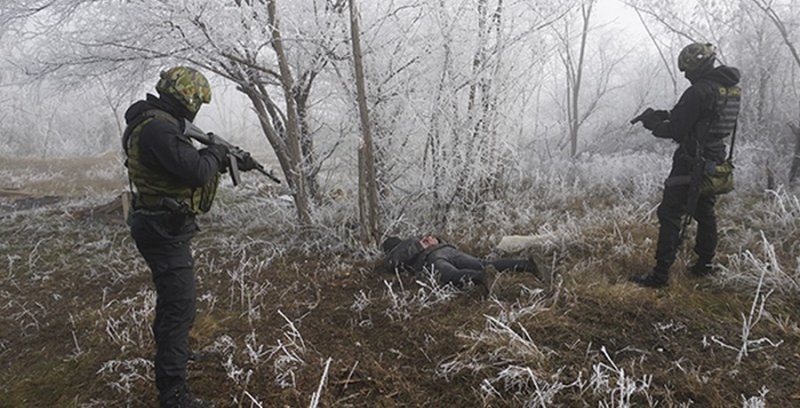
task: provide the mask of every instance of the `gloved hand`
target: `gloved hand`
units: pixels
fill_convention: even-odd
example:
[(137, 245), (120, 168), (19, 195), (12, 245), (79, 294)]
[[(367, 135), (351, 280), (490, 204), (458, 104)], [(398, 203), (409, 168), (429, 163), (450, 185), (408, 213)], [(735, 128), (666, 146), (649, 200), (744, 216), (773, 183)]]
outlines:
[(653, 110), (646, 113), (642, 118), (642, 123), (645, 128), (652, 131), (654, 129), (660, 124), (665, 121), (669, 119), (669, 112), (665, 110)]
[(244, 153), (238, 161), (238, 166), (241, 171), (248, 171), (253, 170), (259, 167), (258, 163), (255, 161), (249, 153)]
[(666, 110), (654, 110), (654, 115), (662, 121), (665, 121), (670, 119), (670, 112)]
[(201, 150), (201, 154), (205, 152), (214, 156), (219, 164), (220, 168), (226, 167), (227, 161), (227, 156), (230, 150), (226, 146), (222, 145), (211, 145)]

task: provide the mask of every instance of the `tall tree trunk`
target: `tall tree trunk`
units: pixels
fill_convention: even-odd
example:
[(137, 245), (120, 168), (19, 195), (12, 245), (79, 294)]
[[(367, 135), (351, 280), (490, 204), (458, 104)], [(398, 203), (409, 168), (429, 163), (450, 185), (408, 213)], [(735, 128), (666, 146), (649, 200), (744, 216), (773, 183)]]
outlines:
[(570, 156), (574, 158), (577, 154), (579, 130), (581, 125), (581, 121), (579, 109), (579, 99), (582, 81), (582, 77), (589, 26), (590, 17), (594, 0), (587, 0), (589, 1), (581, 5), (582, 27), (578, 60), (575, 67), (574, 73), (572, 93), (570, 101), (572, 105), (567, 108), (571, 111), (570, 118)]
[[(442, 59), (441, 72), (430, 110), (431, 114), (422, 166), (425, 171), (432, 175), (433, 181), (433, 197), (435, 213), (440, 215), (444, 206), (442, 205), (444, 196), (442, 186), (445, 182), (445, 165), (442, 142), (442, 118), (444, 93), (451, 67), (451, 60), (452, 51), (450, 47), (452, 41), (449, 31), (442, 30), (444, 37), (442, 44), (444, 55)], [(438, 6), (443, 14), (445, 9), (445, 0), (439, 0)]]
[(800, 126), (796, 125), (792, 123), (787, 123), (795, 137), (795, 148), (790, 171), (789, 176), (789, 183), (794, 185), (800, 173)]
[(298, 84), (293, 95), (297, 108), (300, 136), (300, 144), (303, 161), (306, 185), (311, 199), (318, 205), (321, 201), (321, 194), (317, 178), (319, 168), (317, 162), (314, 152), (314, 144), (311, 136), (307, 118), (308, 112), (308, 99), (312, 82), (315, 74), (311, 74), (306, 83)]
[(304, 172), (300, 142), (300, 133), (298, 127), (298, 116), (293, 94), (293, 80), (282, 42), (282, 38), (276, 13), (276, 0), (267, 0), (267, 7), (272, 38), (271, 44), (277, 56), (280, 73), (280, 80), (285, 97), (286, 105), (286, 145), (292, 165), (286, 176), (292, 180), (294, 198), (299, 220), (304, 226), (311, 225), (311, 214)]
[(378, 201), (374, 150), (369, 119), (362, 56), (360, 45), (359, 27), (355, 0), (349, 0), (351, 31), (351, 38), (357, 93), (357, 97), (360, 119), (362, 138), (358, 153), (359, 163), (359, 210), (362, 241), (368, 245), (376, 242), (380, 235), (378, 219)]

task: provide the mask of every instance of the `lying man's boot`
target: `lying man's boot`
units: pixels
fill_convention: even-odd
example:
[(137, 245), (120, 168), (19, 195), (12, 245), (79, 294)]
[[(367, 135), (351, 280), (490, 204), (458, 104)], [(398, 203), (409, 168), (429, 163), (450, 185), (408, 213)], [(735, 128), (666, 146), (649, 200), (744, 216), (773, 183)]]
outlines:
[(524, 270), (528, 272), (530, 272), (537, 276), (540, 276), (540, 270), (537, 263), (533, 257), (534, 256), (529, 256), (525, 259), (524, 266)]
[(713, 264), (710, 262), (699, 261), (693, 265), (689, 270), (691, 274), (697, 277), (702, 277), (710, 275), (714, 272), (713, 268)]
[(630, 281), (644, 287), (655, 288), (659, 288), (668, 286), (669, 279), (667, 274), (652, 270), (632, 277), (631, 276)]
[(529, 256), (527, 259), (529, 267), (529, 271), (533, 273), (544, 283), (546, 287), (551, 287), (553, 280), (553, 270), (549, 266), (539, 267), (533, 256)]
[(496, 269), (492, 266), (488, 266), (479, 276), (473, 278), (473, 282), (476, 286), (480, 293), (482, 298), (488, 298), (490, 295), (494, 280), (494, 273), (496, 273)]

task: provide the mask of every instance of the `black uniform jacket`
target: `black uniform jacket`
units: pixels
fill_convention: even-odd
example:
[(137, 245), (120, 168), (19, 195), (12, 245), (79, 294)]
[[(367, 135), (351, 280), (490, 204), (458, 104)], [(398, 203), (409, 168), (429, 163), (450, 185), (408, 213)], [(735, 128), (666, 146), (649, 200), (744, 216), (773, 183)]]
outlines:
[[(675, 154), (694, 156), (696, 149), (696, 136), (697, 126), (700, 121), (711, 116), (713, 107), (716, 100), (716, 83), (727, 87), (738, 84), (740, 77), (739, 71), (734, 67), (719, 66), (701, 75), (693, 81), (691, 86), (685, 90), (678, 102), (670, 112), (670, 118), (655, 126), (652, 131), (656, 137), (673, 139), (681, 145)], [(725, 159), (725, 145), (721, 139), (703, 140), (703, 157), (719, 164)]]
[(133, 104), (125, 113), (126, 124), (130, 124), (135, 121), (139, 115), (149, 110), (158, 109), (170, 114), (178, 120), (178, 124), (165, 120), (156, 118), (144, 126), (139, 137), (140, 159), (143, 165), (153, 170), (169, 173), (187, 186), (193, 188), (198, 188), (204, 186), (220, 171), (224, 158), (216, 156), (213, 151), (206, 149), (197, 150), (183, 133), (183, 118), (186, 117), (178, 102), (173, 101), (169, 98), (159, 98), (148, 94), (146, 100), (141, 100)]
[(455, 248), (454, 246), (445, 242), (440, 240), (440, 244), (424, 249), (420, 241), (420, 237), (415, 237), (404, 240), (394, 247), (386, 256), (386, 260), (392, 268), (399, 268), (411, 272), (421, 272), (426, 264), (432, 263), (438, 256), (437, 252), (446, 256), (445, 251), (438, 251), (445, 248)]

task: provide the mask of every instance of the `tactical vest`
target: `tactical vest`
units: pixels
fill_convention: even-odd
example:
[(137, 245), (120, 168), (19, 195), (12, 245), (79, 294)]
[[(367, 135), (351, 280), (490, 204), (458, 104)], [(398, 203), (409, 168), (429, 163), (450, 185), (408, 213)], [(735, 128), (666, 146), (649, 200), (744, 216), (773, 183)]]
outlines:
[(712, 83), (715, 90), (715, 98), (713, 102), (712, 112), (712, 118), (707, 133), (708, 137), (712, 139), (721, 139), (732, 134), (736, 126), (741, 104), (741, 88), (735, 85), (728, 87), (718, 84)]
[[(197, 214), (205, 213), (210, 209), (217, 190), (220, 177), (216, 175), (204, 186), (200, 188), (192, 188), (187, 186), (171, 174), (147, 167), (141, 162), (140, 137), (145, 126), (154, 120), (163, 120), (180, 127), (178, 120), (167, 113), (160, 110), (152, 109), (144, 112), (130, 122), (123, 135), (123, 145), (127, 158), (125, 164), (128, 169), (130, 182), (135, 189), (133, 200), (133, 209), (181, 210)], [(186, 143), (193, 144), (190, 140), (186, 139)], [(169, 208), (177, 204), (177, 208)]]

